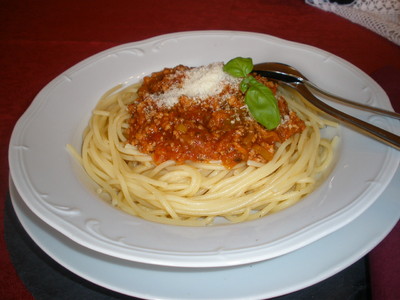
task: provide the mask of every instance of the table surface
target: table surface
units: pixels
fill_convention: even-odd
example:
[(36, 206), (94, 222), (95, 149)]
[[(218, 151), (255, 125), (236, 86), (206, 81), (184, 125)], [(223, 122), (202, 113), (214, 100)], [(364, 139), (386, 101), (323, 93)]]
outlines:
[[(396, 111), (400, 111), (400, 47), (369, 30), (336, 15), (305, 4), (303, 0), (208, 0), (196, 1), (174, 0), (156, 0), (136, 1), (132, 0), (42, 1), (2, 0), (0, 4), (0, 94), (1, 98), (0, 115), (2, 119), (0, 130), (0, 190), (1, 194), (0, 218), (5, 221), (0, 223), (0, 299), (32, 299), (32, 287), (24, 280), (23, 271), (16, 267), (14, 258), (21, 251), (10, 246), (5, 237), (5, 226), (19, 226), (12, 219), (12, 210), (8, 205), (8, 179), (9, 173), (7, 156), (9, 139), (14, 125), (39, 91), (52, 79), (68, 68), (91, 55), (114, 46), (172, 32), (195, 30), (236, 30), (263, 33), (289, 40), (314, 46), (332, 53), (350, 62), (374, 78), (386, 91)], [(388, 236), (361, 261), (344, 271), (351, 272), (355, 269), (364, 274), (368, 287), (364, 299), (400, 299), (400, 272), (400, 257), (397, 252), (400, 247), (400, 227), (398, 223)], [(107, 299), (117, 296), (96, 290)], [(349, 291), (348, 299), (355, 299), (353, 291)], [(17, 229), (9, 228), (12, 235), (17, 234)], [(331, 284), (333, 300), (336, 293)], [(25, 238), (22, 232), (19, 238)]]

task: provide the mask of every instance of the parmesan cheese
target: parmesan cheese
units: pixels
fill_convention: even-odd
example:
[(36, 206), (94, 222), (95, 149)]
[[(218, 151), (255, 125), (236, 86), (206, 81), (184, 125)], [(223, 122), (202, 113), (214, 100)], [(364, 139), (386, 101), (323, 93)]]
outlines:
[(161, 94), (151, 95), (151, 97), (159, 107), (171, 107), (178, 103), (181, 96), (185, 96), (192, 99), (199, 101), (206, 99), (213, 96), (216, 96), (222, 92), (225, 86), (229, 85), (238, 87), (241, 80), (240, 78), (236, 78), (228, 74), (223, 71), (223, 63), (215, 63), (204, 66), (192, 68), (184, 72), (184, 78), (182, 84), (178, 86), (171, 86), (168, 90)]

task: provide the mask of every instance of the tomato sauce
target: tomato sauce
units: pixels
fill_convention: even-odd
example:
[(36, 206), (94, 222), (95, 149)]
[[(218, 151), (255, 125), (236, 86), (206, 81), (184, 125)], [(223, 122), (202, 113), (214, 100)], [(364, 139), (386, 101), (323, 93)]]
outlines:
[[(173, 88), (182, 88), (185, 78), (185, 72), (191, 69), (182, 65), (174, 68), (168, 68), (144, 78), (143, 83), (138, 91), (138, 97), (128, 108), (131, 114), (127, 134), (129, 143), (136, 146), (143, 153), (151, 155), (156, 164), (169, 160), (173, 160), (180, 164), (188, 160), (198, 162), (221, 161), (224, 166), (230, 168), (243, 161), (253, 160), (259, 162), (265, 163), (271, 160), (276, 150), (276, 144), (284, 141), (293, 135), (304, 130), (305, 124), (295, 113), (289, 110), (286, 101), (282, 98), (278, 99), (278, 103), (281, 114), (281, 123), (275, 130), (268, 130), (252, 118), (244, 102), (244, 95), (239, 89), (238, 84), (224, 84), (218, 94), (209, 95), (200, 99), (180, 95), (173, 104), (162, 104), (158, 102), (161, 96)], [(277, 84), (269, 81), (264, 78), (253, 75), (261, 82), (267, 86), (276, 94)]]

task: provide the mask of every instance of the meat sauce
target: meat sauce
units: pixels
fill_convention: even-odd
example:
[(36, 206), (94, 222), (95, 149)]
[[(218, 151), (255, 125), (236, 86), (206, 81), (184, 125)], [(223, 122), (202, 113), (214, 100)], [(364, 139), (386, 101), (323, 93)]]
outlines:
[[(239, 89), (239, 84), (223, 83), (218, 93), (205, 96), (201, 99), (197, 97), (189, 97), (183, 94), (179, 95), (173, 105), (160, 104), (159, 98), (173, 88), (182, 88), (186, 77), (186, 72), (192, 68), (180, 65), (174, 68), (168, 68), (144, 78), (143, 82), (138, 91), (138, 98), (127, 107), (131, 115), (127, 132), (128, 142), (135, 146), (143, 153), (151, 155), (156, 165), (171, 159), (180, 164), (188, 160), (198, 162), (221, 161), (224, 166), (231, 168), (240, 162), (251, 160), (263, 163), (270, 161), (274, 155), (277, 143), (281, 143), (293, 135), (304, 130), (305, 124), (293, 111), (289, 110), (287, 103), (283, 98), (277, 99), (281, 115), (281, 123), (275, 130), (268, 130), (252, 118), (244, 102), (244, 95)], [(264, 78), (254, 75), (256, 79), (270, 88), (275, 95), (277, 88), (276, 83), (268, 81)]]

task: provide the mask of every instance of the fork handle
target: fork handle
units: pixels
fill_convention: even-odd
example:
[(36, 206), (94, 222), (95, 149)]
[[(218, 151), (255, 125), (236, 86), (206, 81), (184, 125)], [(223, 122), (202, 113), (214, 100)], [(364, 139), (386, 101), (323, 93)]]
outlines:
[(360, 131), (379, 141), (391, 146), (400, 151), (400, 137), (394, 134), (383, 129), (349, 115), (328, 105), (314, 96), (306, 86), (302, 83), (293, 83), (289, 84), (281, 82), (298, 91), (304, 98), (314, 106), (324, 112), (356, 128)]
[(320, 88), (311, 82), (307, 80), (304, 80), (303, 83), (309, 88), (321, 94), (330, 98), (332, 99), (330, 100), (336, 101), (339, 103), (343, 103), (353, 107), (362, 109), (363, 110), (390, 117), (400, 120), (400, 114), (395, 112), (390, 111), (378, 108), (379, 107), (374, 107), (351, 101), (335, 95)]

